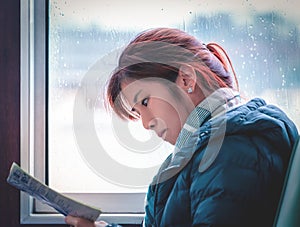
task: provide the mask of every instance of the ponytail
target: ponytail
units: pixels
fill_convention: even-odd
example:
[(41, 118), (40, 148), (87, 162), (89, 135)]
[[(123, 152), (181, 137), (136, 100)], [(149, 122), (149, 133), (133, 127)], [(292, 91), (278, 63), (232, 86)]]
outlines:
[[(216, 43), (210, 43), (206, 45), (207, 49), (220, 61), (223, 67), (224, 71), (222, 70), (216, 70), (215, 67), (210, 67), (213, 65), (208, 65), (211, 69), (213, 71), (229, 86), (233, 88), (235, 87), (236, 90), (239, 91), (239, 86), (235, 70), (234, 69), (231, 61), (225, 50), (218, 44)], [(233, 77), (232, 79), (232, 75), (233, 73)], [(234, 78), (234, 82), (233, 84), (233, 80)]]

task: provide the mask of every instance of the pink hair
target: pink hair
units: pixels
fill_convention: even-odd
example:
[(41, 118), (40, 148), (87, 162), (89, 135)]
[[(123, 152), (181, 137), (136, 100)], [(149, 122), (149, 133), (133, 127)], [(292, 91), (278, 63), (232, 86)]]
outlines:
[(211, 92), (221, 87), (226, 87), (238, 89), (238, 82), (231, 62), (225, 50), (219, 45), (215, 43), (210, 43), (206, 45), (199, 41), (194, 37), (178, 29), (166, 28), (155, 28), (157, 29), (148, 30), (141, 33), (134, 39), (129, 44), (122, 53), (119, 59), (119, 64), (113, 73), (108, 83), (107, 92), (107, 97), (109, 104), (117, 114), (123, 119), (132, 118), (132, 113), (125, 106), (122, 100), (118, 97), (121, 91), (121, 83), (127, 79), (140, 79), (152, 77), (162, 78), (175, 83), (180, 67), (185, 64), (193, 67), (199, 79), (199, 85), (201, 88)]

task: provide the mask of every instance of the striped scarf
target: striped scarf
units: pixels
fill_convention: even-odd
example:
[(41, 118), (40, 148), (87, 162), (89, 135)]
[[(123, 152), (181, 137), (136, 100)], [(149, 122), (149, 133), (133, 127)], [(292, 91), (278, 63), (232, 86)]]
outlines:
[(175, 145), (173, 156), (174, 157), (177, 152), (184, 146), (189, 139), (192, 134), (206, 121), (211, 118), (215, 117), (242, 103), (239, 93), (229, 88), (220, 88), (214, 92), (209, 96), (197, 105), (193, 111), (189, 115), (181, 131), (180, 132)]

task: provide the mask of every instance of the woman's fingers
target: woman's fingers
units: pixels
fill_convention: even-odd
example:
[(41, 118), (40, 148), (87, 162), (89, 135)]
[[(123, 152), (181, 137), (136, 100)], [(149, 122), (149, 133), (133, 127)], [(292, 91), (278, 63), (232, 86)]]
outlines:
[(66, 224), (69, 224), (70, 226), (79, 227), (104, 227), (108, 225), (108, 223), (104, 221), (100, 221), (96, 222), (95, 223), (85, 219), (77, 217), (70, 216), (66, 216), (65, 219)]
[(68, 224), (75, 227), (96, 227), (95, 223), (90, 221), (89, 220), (77, 217), (70, 216), (66, 216), (65, 219), (66, 224)]
[(95, 222), (95, 227), (105, 227), (109, 224), (107, 222), (103, 221), (98, 221), (100, 222)]

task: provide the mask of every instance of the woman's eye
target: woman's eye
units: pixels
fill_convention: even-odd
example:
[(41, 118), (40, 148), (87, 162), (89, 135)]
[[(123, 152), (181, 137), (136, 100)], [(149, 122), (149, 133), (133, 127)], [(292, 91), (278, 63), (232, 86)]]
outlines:
[(141, 103), (143, 104), (141, 105), (147, 106), (148, 104), (148, 98), (144, 98), (146, 99), (143, 99)]

